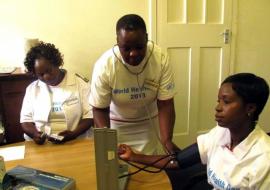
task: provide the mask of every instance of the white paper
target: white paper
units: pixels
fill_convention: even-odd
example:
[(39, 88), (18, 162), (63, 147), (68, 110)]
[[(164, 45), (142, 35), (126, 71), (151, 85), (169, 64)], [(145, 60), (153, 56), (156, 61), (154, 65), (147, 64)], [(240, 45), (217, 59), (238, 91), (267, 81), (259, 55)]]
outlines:
[(13, 160), (24, 159), (25, 150), (25, 146), (23, 145), (21, 146), (17, 146), (4, 148), (0, 148), (0, 156), (3, 156), (4, 157), (4, 161), (9, 161)]

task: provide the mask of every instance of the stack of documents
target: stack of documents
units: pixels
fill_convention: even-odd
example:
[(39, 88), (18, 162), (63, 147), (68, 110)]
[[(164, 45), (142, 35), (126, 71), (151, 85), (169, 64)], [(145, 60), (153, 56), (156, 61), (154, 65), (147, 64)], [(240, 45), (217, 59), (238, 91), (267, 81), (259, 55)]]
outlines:
[(23, 146), (17, 146), (2, 148), (0, 148), (0, 156), (4, 157), (4, 161), (9, 161), (13, 160), (24, 159), (25, 149), (25, 145), (21, 145)]

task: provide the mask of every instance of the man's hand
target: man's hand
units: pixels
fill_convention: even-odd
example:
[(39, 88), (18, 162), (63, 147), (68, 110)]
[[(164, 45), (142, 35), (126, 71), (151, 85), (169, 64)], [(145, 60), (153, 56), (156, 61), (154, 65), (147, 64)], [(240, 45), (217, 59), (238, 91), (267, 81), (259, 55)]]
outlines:
[(118, 154), (121, 159), (128, 161), (132, 161), (132, 157), (134, 156), (134, 152), (132, 150), (128, 145), (124, 144), (120, 144), (118, 147)]
[(165, 150), (167, 154), (172, 154), (176, 152), (176, 151), (180, 151), (180, 148), (175, 144), (171, 141), (166, 141), (162, 144), (164, 144), (164, 148), (167, 150)]

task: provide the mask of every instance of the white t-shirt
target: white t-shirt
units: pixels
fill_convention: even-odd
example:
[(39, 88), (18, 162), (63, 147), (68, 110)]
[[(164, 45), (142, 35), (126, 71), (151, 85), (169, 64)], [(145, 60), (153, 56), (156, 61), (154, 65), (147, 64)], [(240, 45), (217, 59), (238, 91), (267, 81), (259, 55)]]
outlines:
[(65, 115), (64, 111), (62, 106), (64, 101), (63, 97), (65, 93), (64, 90), (65, 85), (66, 87), (66, 78), (67, 78), (66, 74), (61, 82), (61, 83), (56, 86), (52, 86), (48, 85), (49, 91), (49, 93), (51, 97), (52, 104), (49, 116), (48, 125), (49, 127), (50, 125), (50, 133), (53, 134), (57, 134), (63, 131), (68, 129), (67, 126)]
[(157, 141), (157, 137), (159, 133), (157, 130), (159, 125), (158, 118), (157, 99), (162, 100), (172, 99), (175, 93), (174, 88), (174, 83), (172, 70), (169, 64), (167, 54), (161, 51), (161, 49), (152, 43), (148, 43), (145, 59), (137, 66), (132, 66), (124, 62), (117, 46), (104, 53), (96, 63), (92, 74), (91, 93), (89, 99), (91, 105), (98, 108), (103, 108), (110, 107), (110, 114), (111, 128), (115, 128), (118, 129), (119, 143), (125, 143), (130, 145), (134, 148), (147, 154), (154, 153)]
[[(79, 77), (75, 73), (66, 72), (65, 79), (64, 77), (65, 83), (60, 86), (56, 87), (59, 94), (55, 94), (55, 100), (56, 102), (61, 99), (62, 103), (61, 105), (61, 109), (64, 113), (65, 117), (66, 129), (71, 130), (75, 130), (77, 127), (81, 119), (88, 118), (93, 118), (92, 111), (92, 107), (89, 105), (88, 100), (90, 89), (89, 83), (86, 82)], [(52, 109), (51, 90), (49, 86), (45, 83), (39, 80), (36, 80), (27, 87), (25, 95), (23, 101), (21, 112), (20, 122), (34, 122), (38, 131), (43, 131), (48, 134), (51, 134), (52, 132), (50, 125), (50, 114)], [(89, 130), (79, 137), (91, 137), (91, 130)], [(31, 139), (25, 134), (26, 141)]]
[(255, 129), (250, 133), (248, 137), (235, 147), (232, 152), (228, 147), (230, 146), (231, 139), (229, 130), (218, 126), (214, 128), (207, 134), (201, 135), (197, 138), (202, 163), (207, 164), (207, 168), (208, 182), (214, 186), (214, 189), (229, 190), (266, 190), (270, 189), (270, 137), (257, 125)]

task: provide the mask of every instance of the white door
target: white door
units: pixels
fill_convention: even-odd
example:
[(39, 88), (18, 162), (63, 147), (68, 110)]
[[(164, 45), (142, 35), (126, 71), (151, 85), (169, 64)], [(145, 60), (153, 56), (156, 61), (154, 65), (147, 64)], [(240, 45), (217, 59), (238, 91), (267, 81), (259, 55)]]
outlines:
[[(156, 36), (157, 44), (164, 48), (167, 48), (175, 74), (176, 88), (178, 93), (175, 97), (176, 121), (174, 131), (174, 140), (181, 148), (195, 142), (198, 135), (207, 131), (216, 125), (214, 118), (214, 110), (217, 100), (217, 95), (220, 82), (229, 74), (230, 56), (230, 39), (225, 42), (226, 34), (230, 35), (232, 15), (232, 0), (157, 0), (156, 3)], [(224, 35), (226, 30), (229, 31)]]

